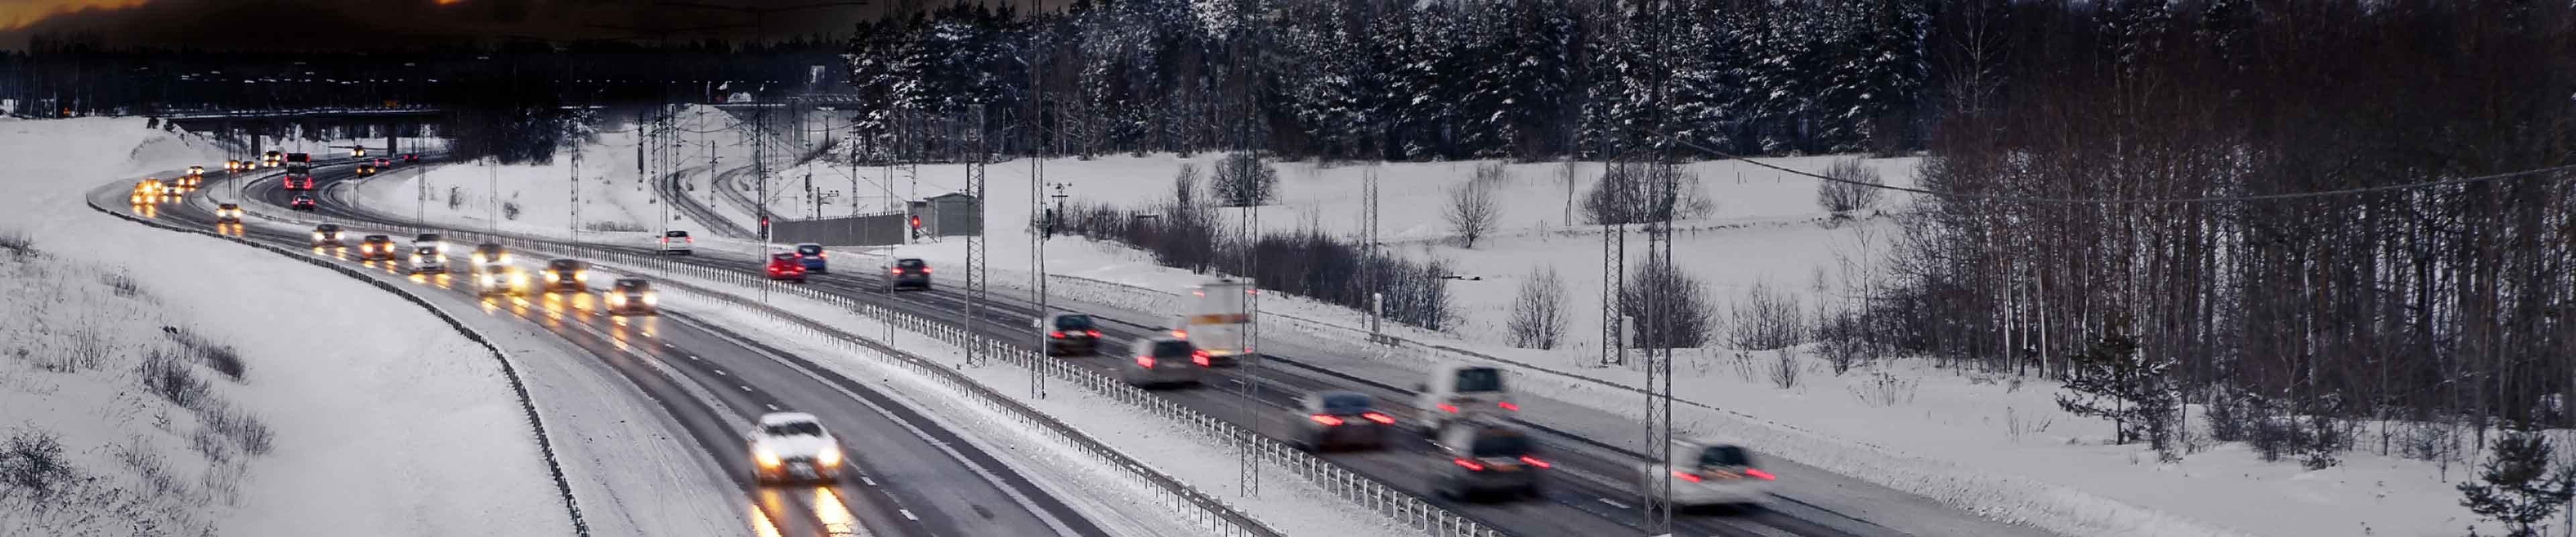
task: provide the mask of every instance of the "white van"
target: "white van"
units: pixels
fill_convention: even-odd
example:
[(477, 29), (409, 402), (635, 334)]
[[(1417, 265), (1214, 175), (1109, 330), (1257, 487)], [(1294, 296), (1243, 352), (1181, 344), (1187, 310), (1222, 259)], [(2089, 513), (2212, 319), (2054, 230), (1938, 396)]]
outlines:
[(1415, 384), (1414, 421), (1426, 437), (1436, 434), (1447, 425), (1482, 416), (1511, 412), (1516, 412), (1519, 408), (1506, 388), (1503, 371), (1495, 367), (1454, 364), (1447, 364), (1434, 368), (1425, 384)]
[(1184, 339), (1209, 355), (1211, 366), (1237, 365), (1241, 357), (1255, 352), (1246, 327), (1252, 322), (1250, 312), (1252, 295), (1258, 291), (1251, 283), (1221, 278), (1193, 287), (1192, 296), (1183, 299), (1185, 311), (1176, 315), (1170, 326), (1174, 337)]

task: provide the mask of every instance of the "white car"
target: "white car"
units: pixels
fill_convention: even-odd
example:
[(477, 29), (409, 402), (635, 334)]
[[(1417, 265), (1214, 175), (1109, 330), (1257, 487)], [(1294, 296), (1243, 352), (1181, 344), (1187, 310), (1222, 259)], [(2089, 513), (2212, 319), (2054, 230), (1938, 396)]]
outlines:
[(1498, 368), (1472, 365), (1448, 364), (1433, 369), (1426, 383), (1413, 385), (1415, 393), (1413, 419), (1415, 427), (1427, 437), (1455, 422), (1485, 416), (1519, 411), (1504, 382), (1504, 373)]
[(1757, 468), (1751, 450), (1729, 443), (1711, 440), (1695, 440), (1675, 443), (1672, 464), (1645, 463), (1640, 465), (1640, 478), (1644, 480), (1652, 494), (1663, 495), (1662, 487), (1656, 483), (1668, 475), (1672, 478), (1669, 500), (1676, 507), (1737, 506), (1757, 506), (1767, 499), (1777, 476)]
[(444, 258), (439, 249), (433, 246), (420, 246), (415, 248), (410, 257), (409, 271), (413, 274), (435, 273), (442, 274), (447, 273), (447, 266)]
[(658, 240), (656, 248), (657, 254), (670, 255), (691, 255), (693, 250), (693, 239), (687, 231), (671, 230), (665, 232)]
[(754, 480), (761, 484), (781, 482), (796, 478), (825, 482), (837, 481), (844, 461), (842, 452), (837, 442), (811, 414), (790, 412), (762, 414), (757, 427), (749, 432), (749, 451), (754, 459)]

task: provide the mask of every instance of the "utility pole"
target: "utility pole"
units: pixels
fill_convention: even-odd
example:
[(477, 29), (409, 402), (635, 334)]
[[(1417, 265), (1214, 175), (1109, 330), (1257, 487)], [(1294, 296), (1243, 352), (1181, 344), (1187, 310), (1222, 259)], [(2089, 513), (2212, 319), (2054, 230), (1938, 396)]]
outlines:
[[(1044, 111), (1044, 96), (1041, 73), (1044, 60), (1037, 57), (1040, 31), (1028, 32), (1028, 44), (1024, 49), (1023, 62), (1029, 71), (1028, 108), (1026, 113), (1027, 147), (1030, 163), (1030, 198), (1038, 213), (1044, 214), (1045, 201), (1040, 198), (1044, 181), (1043, 121)], [(1050, 214), (1042, 232), (1032, 234), (1032, 285), (1041, 319), (1049, 313), (1045, 250), (1046, 240), (1052, 236), (1056, 223)], [(1045, 398), (1044, 378), (1039, 369), (1032, 366), (1029, 370), (1033, 397)], [(1034, 18), (1042, 9), (1038, 0), (1030, 0), (1029, 14)], [(1032, 331), (1043, 338), (1046, 330)], [(1038, 346), (1043, 349), (1046, 342), (1041, 340)]]
[[(1653, 336), (1646, 344), (1646, 455), (1668, 465), (1673, 459), (1672, 377), (1674, 345), (1672, 301), (1647, 297), (1643, 334)], [(1665, 110), (1670, 91), (1670, 65), (1654, 70), (1655, 84), (1648, 109), (1652, 111), (1654, 164), (1652, 180), (1657, 181), (1656, 201), (1646, 205), (1661, 208), (1660, 214), (1648, 213), (1648, 270), (1678, 271), (1677, 262), (1673, 257), (1672, 228), (1679, 211), (1677, 195), (1677, 170), (1669, 151), (1673, 141), (1664, 133), (1670, 131)], [(1660, 488), (1642, 501), (1649, 533), (1666, 534), (1672, 533), (1672, 472), (1663, 472), (1646, 485)], [(1670, 62), (1671, 21), (1657, 18), (1647, 20), (1654, 32), (1657, 62)], [(1658, 12), (1671, 6), (1669, 0), (1640, 0), (1647, 12)]]
[[(970, 142), (976, 153), (968, 160), (968, 194), (979, 209), (974, 216), (978, 219), (974, 232), (965, 236), (967, 297), (962, 311), (964, 316), (963, 325), (969, 335), (978, 334), (979, 314), (987, 297), (986, 289), (989, 284), (989, 274), (986, 270), (991, 262), (987, 249), (986, 227), (980, 220), (982, 216), (980, 209), (986, 198), (986, 163), (991, 155), (984, 130), (985, 104), (970, 105), (972, 123), (964, 131), (973, 138)], [(968, 345), (966, 363), (967, 367), (980, 367), (991, 359), (983, 345)]]

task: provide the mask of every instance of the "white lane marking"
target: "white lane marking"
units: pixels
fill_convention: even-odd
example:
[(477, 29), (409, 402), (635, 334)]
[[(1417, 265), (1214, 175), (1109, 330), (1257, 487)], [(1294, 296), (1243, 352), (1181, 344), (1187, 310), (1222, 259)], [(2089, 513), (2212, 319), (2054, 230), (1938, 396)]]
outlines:
[(908, 520), (917, 521), (920, 519), (907, 509), (898, 509), (899, 513)]
[(753, 391), (750, 387), (746, 385), (738, 385), (739, 388), (746, 392)]
[(1630, 505), (1615, 501), (1609, 498), (1596, 498), (1601, 503), (1609, 505), (1617, 509), (1628, 509), (1634, 507)]
[(720, 376), (727, 376), (727, 373), (720, 369), (716, 369), (718, 370), (714, 370), (714, 373)]
[(862, 482), (868, 486), (879, 486), (873, 479), (866, 476), (861, 476)]
[(763, 404), (767, 409), (774, 412), (781, 410), (774, 404)]
[(692, 360), (701, 360), (700, 356), (694, 355), (689, 355), (688, 358)]

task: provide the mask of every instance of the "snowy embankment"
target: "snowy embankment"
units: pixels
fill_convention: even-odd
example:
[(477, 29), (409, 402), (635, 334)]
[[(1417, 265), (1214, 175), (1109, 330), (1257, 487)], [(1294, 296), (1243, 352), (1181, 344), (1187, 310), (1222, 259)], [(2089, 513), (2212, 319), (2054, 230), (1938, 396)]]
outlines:
[[(2106, 445), (2109, 422), (2068, 414), (2055, 405), (2056, 385), (2047, 381), (1974, 375), (1910, 359), (1862, 366), (1838, 376), (1802, 347), (1783, 355), (1718, 347), (1677, 351), (1685, 431), (1733, 436), (1782, 456), (2005, 520), (2083, 535), (2425, 535), (2450, 534), (2475, 523), (2451, 486), (2466, 473), (2427, 462), (2353, 451), (2336, 467), (2310, 472), (2291, 462), (2264, 462), (2242, 444), (2216, 444), (2174, 463), (2161, 463), (2140, 445)], [(1455, 244), (1442, 214), (1449, 188), (1469, 180), (1477, 163), (1389, 163), (1373, 168), (1380, 181), (1381, 236), (1402, 256), (1447, 259), (1458, 274), (1482, 279), (1449, 283), (1459, 323), (1448, 331), (1400, 330), (1408, 338), (1508, 359), (1547, 371), (1524, 371), (1531, 378), (1562, 374), (1553, 398), (1633, 419), (1627, 395), (1573, 377), (1632, 387), (1643, 384), (1639, 371), (1598, 367), (1602, 237), (1596, 226), (1584, 226), (1581, 204), (1602, 166), (1578, 163), (1569, 186), (1564, 163), (1513, 164), (1498, 197), (1499, 229), (1470, 250)], [(1879, 271), (1899, 230), (1893, 219), (1865, 210), (1857, 220), (1832, 220), (1815, 205), (1815, 180), (1732, 162), (1689, 164), (1715, 210), (1679, 223), (1674, 251), (1683, 271), (1705, 283), (1721, 312), (1729, 310), (1757, 283), (1799, 298), (1802, 309), (1841, 304), (1852, 275)], [(1345, 238), (1360, 230), (1363, 167), (1281, 163), (1279, 200), (1261, 210), (1264, 230), (1320, 229)], [(1047, 160), (1045, 181), (1072, 183), (1070, 200), (1145, 209), (1168, 198), (1175, 168), (1187, 161), (1206, 173), (1217, 156), (1165, 156)], [(1202, 277), (1155, 265), (1148, 254), (1106, 242), (1062, 237), (1048, 242), (1047, 272), (1175, 293)], [(1030, 247), (1023, 234), (1033, 206), (1027, 188), (1028, 160), (989, 165), (991, 202), (987, 212), (998, 285), (1025, 287)], [(1538, 268), (1554, 268), (1566, 286), (1567, 346), (1548, 351), (1507, 348), (1503, 325), (1523, 278)], [(1290, 324), (1295, 333), (1359, 349), (1361, 317), (1349, 309), (1293, 298), (1263, 301), (1263, 310), (1317, 321)], [(962, 241), (894, 247), (893, 252), (952, 266), (963, 261)], [(953, 191), (966, 177), (960, 166), (921, 166), (916, 171), (923, 193)], [(1103, 292), (1079, 297), (1146, 313), (1167, 307), (1152, 294)], [(1865, 160), (1895, 186), (1913, 185), (1913, 159)], [(1821, 171), (1834, 156), (1765, 160), (1794, 170)], [(1643, 262), (1643, 234), (1630, 233), (1630, 267)], [(1419, 370), (1438, 357), (1408, 356), (1391, 362)], [(1896, 193), (1878, 207), (1901, 211), (1907, 198)], [(1220, 219), (1232, 226), (1244, 215), (1232, 210)]]
[(0, 200), (0, 233), (24, 234), (29, 245), (0, 253), (7, 294), (0, 294), (0, 346), (0, 426), (18, 445), (60, 447), (14, 451), (0, 468), (29, 469), (32, 453), (49, 462), (43, 494), (19, 481), (0, 486), (0, 534), (469, 535), (556, 533), (572, 527), (519, 404), (489, 353), (412, 304), (337, 274), (238, 245), (136, 225), (89, 210), (81, 196), (99, 185), (190, 165), (219, 165), (224, 152), (202, 140), (144, 128), (140, 118), (0, 122)]

